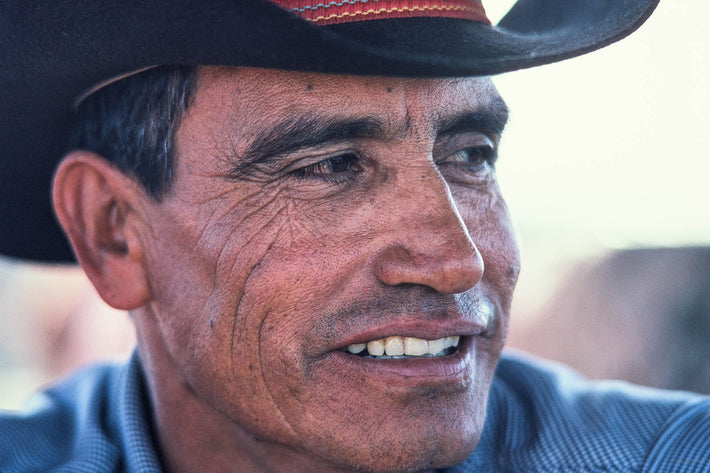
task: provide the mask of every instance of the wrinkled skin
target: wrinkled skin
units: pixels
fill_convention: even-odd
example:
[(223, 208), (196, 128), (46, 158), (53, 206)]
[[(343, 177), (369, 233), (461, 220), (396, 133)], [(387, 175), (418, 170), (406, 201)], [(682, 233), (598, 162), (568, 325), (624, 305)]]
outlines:
[[(500, 130), (467, 126), (446, 130), (446, 121), (467, 111), (504, 119), (505, 109), (489, 78), (426, 80), (338, 76), (248, 69), (202, 68), (199, 72), (197, 93), (177, 133), (177, 157), (173, 189), (160, 203), (144, 198), (142, 240), (150, 291), (145, 305), (134, 311), (141, 353), (148, 375), (162, 459), (172, 471), (423, 471), (460, 462), (473, 451), (482, 430), (490, 381), (504, 341), (510, 302), (520, 263), (509, 219), (488, 156), (495, 153)], [(397, 334), (433, 339), (458, 334), (463, 338), (456, 360), (373, 360), (343, 353), (346, 345)], [(367, 119), (378, 124), (294, 149), (274, 147), (265, 130), (297, 118)], [(279, 154), (278, 159), (250, 167), (238, 166), (265, 150)], [(251, 143), (261, 138), (262, 146), (255, 150)]]

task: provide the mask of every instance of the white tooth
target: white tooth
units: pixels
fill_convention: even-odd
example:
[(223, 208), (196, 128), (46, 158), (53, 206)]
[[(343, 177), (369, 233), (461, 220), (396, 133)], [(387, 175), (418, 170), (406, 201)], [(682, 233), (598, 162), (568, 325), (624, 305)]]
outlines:
[(361, 352), (366, 349), (366, 344), (358, 343), (356, 344), (352, 344), (348, 345), (347, 349), (349, 353), (356, 354)]
[(443, 342), (444, 349), (451, 347), (453, 342), (452, 337), (444, 337), (441, 339)]
[(369, 355), (374, 356), (382, 356), (385, 352), (385, 344), (383, 340), (374, 340), (376, 341), (371, 341), (367, 343), (367, 348)]
[(400, 356), (404, 354), (404, 346), (403, 342), (401, 338), (396, 336), (388, 337), (385, 341), (385, 351), (388, 356)]
[(428, 346), (427, 341), (422, 339), (410, 337), (406, 337), (404, 340), (404, 354), (410, 356), (420, 356), (426, 354), (428, 351)]
[(428, 353), (431, 354), (437, 354), (445, 349), (444, 338), (439, 338), (441, 339), (432, 340), (428, 342)]
[(453, 336), (452, 339), (452, 344), (451, 346), (457, 347), (459, 343), (460, 337), (458, 336)]

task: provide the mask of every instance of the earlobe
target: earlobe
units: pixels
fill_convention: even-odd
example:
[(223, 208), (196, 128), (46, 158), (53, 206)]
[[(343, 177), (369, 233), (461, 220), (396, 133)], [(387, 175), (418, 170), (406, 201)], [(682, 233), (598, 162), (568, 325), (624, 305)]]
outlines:
[(143, 223), (135, 209), (140, 198), (138, 185), (100, 156), (86, 151), (73, 151), (62, 160), (55, 174), (53, 192), (53, 201), (56, 214), (70, 241), (79, 262), (103, 299), (114, 308), (125, 310), (133, 310), (145, 304), (149, 299), (149, 286), (147, 282), (141, 241), (136, 226)]

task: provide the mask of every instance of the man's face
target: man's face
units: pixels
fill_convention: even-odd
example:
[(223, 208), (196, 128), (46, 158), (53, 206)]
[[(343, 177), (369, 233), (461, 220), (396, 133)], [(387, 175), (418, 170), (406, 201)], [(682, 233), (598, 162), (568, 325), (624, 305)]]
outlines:
[[(194, 394), (226, 418), (264, 441), (280, 443), (308, 457), (340, 467), (390, 471), (407, 466), (411, 472), (460, 461), (471, 452), (480, 437), (490, 382), (505, 336), (509, 306), (518, 271), (518, 251), (492, 166), (506, 113), (501, 99), (488, 79), (426, 80), (339, 76), (247, 69), (206, 68), (200, 70), (195, 98), (177, 133), (177, 157), (173, 190), (161, 203), (146, 204), (150, 225), (146, 251), (152, 298), (147, 314), (156, 321), (167, 351)], [(374, 354), (389, 336), (389, 353), (410, 354), (395, 358), (348, 353), (367, 343)], [(459, 337), (458, 347), (443, 348), (452, 337)]]

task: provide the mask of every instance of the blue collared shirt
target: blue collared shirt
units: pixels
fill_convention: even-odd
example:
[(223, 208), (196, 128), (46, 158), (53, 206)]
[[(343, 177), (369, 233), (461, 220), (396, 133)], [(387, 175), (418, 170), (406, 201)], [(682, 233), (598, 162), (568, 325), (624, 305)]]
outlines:
[[(460, 465), (439, 471), (449, 473), (693, 473), (710, 472), (710, 398), (688, 393), (659, 391), (616, 382), (587, 382), (566, 368), (519, 355), (505, 354), (499, 363), (490, 393), (487, 417), (482, 438), (472, 455)], [(126, 365), (98, 365), (84, 370), (58, 386), (33, 397), (26, 411), (19, 413), (0, 413), (0, 473), (58, 472), (77, 473), (126, 472), (162, 472), (150, 426), (149, 404), (139, 358), (135, 354)]]

